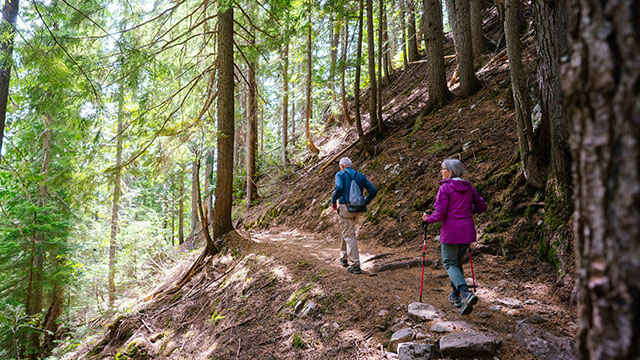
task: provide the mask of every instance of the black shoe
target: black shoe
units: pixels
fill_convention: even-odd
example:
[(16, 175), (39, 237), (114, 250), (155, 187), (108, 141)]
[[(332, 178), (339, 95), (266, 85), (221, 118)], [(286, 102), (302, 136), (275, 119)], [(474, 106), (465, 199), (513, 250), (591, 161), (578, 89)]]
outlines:
[(459, 308), (463, 306), (462, 300), (460, 296), (457, 296), (452, 293), (448, 297), (448, 301), (456, 307)]
[(349, 266), (348, 261), (347, 259), (341, 259), (341, 265), (346, 268), (347, 267)]
[(359, 265), (353, 265), (347, 268), (347, 272), (354, 274), (360, 274), (362, 273), (361, 269)]
[(462, 304), (461, 313), (462, 315), (466, 315), (470, 314), (473, 310), (473, 305), (477, 304), (478, 298), (478, 297), (472, 293), (468, 293), (464, 298)]

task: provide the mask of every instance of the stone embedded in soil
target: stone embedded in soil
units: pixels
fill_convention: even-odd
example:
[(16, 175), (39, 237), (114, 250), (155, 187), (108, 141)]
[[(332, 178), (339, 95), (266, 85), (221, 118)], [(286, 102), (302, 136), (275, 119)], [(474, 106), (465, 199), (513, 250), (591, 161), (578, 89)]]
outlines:
[(409, 316), (414, 319), (418, 321), (431, 321), (442, 317), (440, 311), (433, 306), (429, 304), (417, 302), (412, 302), (414, 303), (409, 304), (408, 309)]
[(389, 311), (387, 310), (383, 310), (385, 309), (381, 310), (378, 312), (378, 316), (385, 316), (389, 314)]
[(437, 322), (431, 326), (430, 331), (438, 333), (449, 333), (458, 330), (465, 330), (463, 331), (471, 330), (469, 324), (463, 321), (445, 321), (441, 322)]
[(536, 314), (534, 314), (529, 317), (529, 322), (533, 324), (540, 324), (545, 322), (546, 320), (543, 316)]
[(394, 352), (398, 351), (397, 350), (398, 344), (411, 341), (413, 339), (415, 332), (412, 328), (406, 328), (400, 330), (393, 333), (391, 339), (389, 343), (388, 349)]
[(522, 307), (522, 301), (512, 298), (504, 298), (502, 299), (496, 299), (495, 302), (513, 309)]
[(515, 337), (521, 346), (525, 348), (538, 358), (543, 359), (566, 360), (572, 360), (577, 358), (573, 350), (575, 347), (575, 340), (570, 337), (557, 337), (544, 330), (537, 328), (525, 320), (520, 320), (516, 326)]
[(465, 357), (488, 356), (494, 356), (503, 341), (492, 334), (472, 331), (449, 334), (441, 337), (439, 343), (441, 352), (443, 356), (456, 357)]
[(490, 314), (486, 312), (480, 312), (479, 314), (478, 312), (478, 317), (483, 318), (481, 319), (486, 319), (491, 317), (491, 314)]
[(500, 312), (502, 308), (500, 305), (494, 305), (489, 307), (489, 310), (496, 312)]
[(525, 304), (528, 305), (534, 305), (538, 303), (538, 301), (534, 299), (529, 299), (525, 301)]
[(431, 359), (435, 354), (435, 346), (433, 345), (419, 343), (407, 342), (398, 345), (398, 358), (401, 360), (416, 360)]
[(309, 301), (300, 313), (299, 317), (304, 317), (310, 314), (313, 310), (317, 308), (317, 306), (314, 302), (310, 301)]

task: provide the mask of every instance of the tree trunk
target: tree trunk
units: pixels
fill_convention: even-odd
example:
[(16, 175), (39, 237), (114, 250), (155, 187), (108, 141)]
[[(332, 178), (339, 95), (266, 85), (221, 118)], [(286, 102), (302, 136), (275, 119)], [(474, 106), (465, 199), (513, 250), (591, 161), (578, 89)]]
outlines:
[(572, 124), (571, 145), (574, 160), (575, 208), (573, 222), (577, 248), (578, 310), (577, 354), (580, 359), (640, 359), (640, 232), (640, 128), (637, 123), (640, 118), (640, 68), (637, 63), (640, 56), (638, 2), (628, 0), (604, 2), (570, 1), (568, 34), (570, 43), (570, 59), (562, 69), (562, 86), (567, 102), (567, 112)]
[(567, 48), (566, 35), (566, 3), (562, 1), (558, 2), (547, 0), (533, 0), (538, 62), (538, 80), (541, 102), (542, 124), (548, 124), (550, 137), (551, 179), (556, 182), (561, 193), (566, 193), (567, 199), (570, 192), (568, 189), (571, 183), (571, 157), (569, 143), (569, 135), (568, 122), (563, 103), (563, 98), (560, 86), (560, 60), (561, 54), (566, 53)]
[(295, 123), (296, 123), (295, 119), (296, 115), (296, 107), (295, 96), (292, 102), (291, 121), (291, 145), (295, 150), (296, 142), (296, 128)]
[(391, 79), (390, 77), (392, 73), (392, 60), (391, 56), (389, 34), (388, 30), (387, 13), (384, 2), (381, 7), (382, 11), (381, 15), (382, 17), (383, 36), (382, 37), (383, 47), (384, 67), (385, 78), (387, 84), (391, 84)]
[[(219, 74), (218, 89), (218, 133), (217, 140), (218, 158), (217, 163), (214, 214), (212, 221), (213, 235), (214, 242), (225, 234), (233, 230), (231, 218), (232, 206), (233, 184), (234, 118), (234, 77), (233, 38), (233, 6), (229, 5), (226, 9), (221, 10), (218, 16), (218, 70)], [(207, 252), (213, 254), (217, 252), (217, 246), (212, 243), (207, 243)]]
[(178, 218), (179, 222), (178, 229), (178, 242), (181, 246), (184, 242), (184, 169), (185, 168), (181, 167), (179, 177), (179, 211)]
[(174, 231), (175, 227), (175, 210), (173, 202), (171, 205), (171, 244), (173, 248), (175, 245)]
[[(414, 0), (404, 0), (406, 1), (408, 16), (408, 61), (411, 62), (417, 61), (418, 57), (417, 40), (416, 30), (415, 11), (415, 7)], [(369, 12), (366, 13), (369, 14)]]
[(7, 106), (9, 94), (9, 89), (11, 69), (13, 62), (12, 56), (15, 32), (16, 21), (19, 9), (19, 0), (14, 0), (10, 1), (6, 0), (2, 10), (2, 18), (0, 21), (0, 34), (4, 34), (0, 40), (0, 153), (2, 153), (2, 147), (5, 124)]
[(445, 0), (447, 11), (447, 19), (451, 30), (455, 48), (457, 49), (457, 39), (458, 35), (457, 22), (457, 16), (455, 4), (455, 0)]
[(454, 96), (447, 87), (443, 45), (442, 4), (440, 0), (424, 0), (424, 8), (425, 28), (424, 32), (426, 41), (427, 69), (428, 89), (430, 106), (436, 107), (440, 107), (450, 100)]
[[(374, 150), (365, 137), (364, 134), (361, 121), (360, 106), (360, 85), (361, 65), (361, 61), (356, 61), (354, 88), (355, 110), (356, 124), (359, 139), (363, 149), (370, 155), (374, 154)], [(362, 55), (363, 30), (364, 0), (359, 0), (359, 7), (358, 30), (357, 53), (356, 59), (361, 59)]]
[(212, 185), (213, 175), (214, 150), (209, 150), (206, 154), (206, 158), (205, 181), (204, 185), (205, 193), (205, 211), (207, 211), (207, 219), (209, 219), (209, 223), (213, 216), (212, 198), (211, 183)]
[(379, 134), (383, 134), (383, 130), (377, 114), (378, 110), (377, 101), (377, 91), (376, 70), (374, 37), (373, 16), (373, 11), (372, 0), (366, 0), (368, 47), (368, 68), (370, 84), (369, 93), (369, 106), (370, 122), (372, 127), (376, 126), (376, 132)]
[[(288, 163), (287, 153), (288, 139), (288, 121), (289, 113), (288, 115), (289, 99), (289, 80), (288, 76), (289, 58), (289, 42), (288, 37), (285, 40), (284, 48), (284, 52), (283, 77), (283, 106), (282, 115), (283, 113), (282, 122), (282, 139), (281, 160), (284, 165)], [(254, 74), (254, 82), (255, 80), (255, 72)]]
[(110, 230), (109, 255), (108, 282), (109, 291), (108, 294), (108, 303), (109, 309), (113, 307), (115, 296), (115, 282), (116, 260), (117, 239), (119, 214), (119, 210), (121, 191), (122, 158), (124, 129), (123, 122), (123, 112), (124, 90), (120, 88), (118, 100), (118, 110), (116, 141), (116, 156), (115, 169), (113, 179), (114, 184), (112, 208), (112, 214)]
[[(258, 112), (257, 95), (257, 84), (256, 77), (257, 63), (251, 62), (248, 67), (249, 94), (248, 101), (249, 107), (248, 111), (247, 152), (246, 168), (247, 174), (247, 184), (246, 205), (248, 209), (257, 198), (256, 172), (257, 127), (258, 123), (257, 116)], [(283, 163), (287, 163), (287, 157), (286, 148), (287, 148), (288, 94), (288, 40), (285, 46), (284, 90), (283, 127), (283, 149), (282, 156)], [(255, 38), (252, 33), (251, 42), (253, 46), (255, 43)]]
[(311, 12), (312, 5), (310, 1), (308, 12), (307, 46), (307, 56), (306, 89), (306, 107), (305, 111), (306, 123), (306, 135), (308, 148), (313, 154), (318, 155), (320, 150), (314, 145), (311, 135), (310, 126), (310, 121), (312, 113), (311, 102), (312, 63), (312, 23)]
[(351, 118), (349, 113), (347, 100), (346, 95), (346, 66), (348, 47), (349, 25), (348, 17), (345, 21), (344, 30), (344, 38), (342, 51), (340, 68), (341, 72), (341, 97), (342, 109), (344, 120), (347, 124), (352, 125), (353, 122)]
[(546, 180), (546, 175), (535, 152), (535, 145), (533, 139), (533, 127), (531, 121), (531, 112), (530, 97), (527, 86), (526, 79), (522, 63), (522, 52), (519, 31), (520, 14), (521, 10), (520, 4), (520, 0), (505, 0), (505, 16), (504, 31), (506, 39), (509, 64), (515, 110), (520, 157), (522, 169), (526, 180), (529, 185), (538, 188), (543, 188)]
[(339, 43), (341, 23), (339, 21), (335, 21), (333, 7), (330, 12), (330, 21), (329, 25), (330, 33), (330, 64), (329, 75), (330, 95), (334, 103), (336, 102), (335, 79), (336, 69), (337, 55)]
[(378, 108), (377, 109), (377, 123), (381, 125), (383, 120), (382, 107), (382, 83), (383, 61), (383, 31), (382, 16), (382, 12), (384, 8), (383, 0), (379, 0), (378, 33), (378, 43), (377, 66), (378, 64), (377, 73), (377, 93), (376, 95), (377, 99), (376, 103)]
[(465, 97), (469, 96), (476, 92), (481, 85), (475, 75), (474, 62), (472, 47), (470, 20), (470, 10), (468, 0), (456, 0), (455, 5), (457, 20), (456, 28), (458, 33), (456, 49), (459, 63), (459, 71), (461, 95)]
[(196, 162), (199, 161), (199, 153), (196, 151), (192, 166), (191, 183), (192, 187), (191, 192), (191, 225), (190, 230), (191, 238), (193, 242), (191, 245), (194, 245), (196, 241), (194, 237), (196, 232), (200, 229), (201, 225), (199, 219), (197, 201), (197, 195), (199, 190), (196, 185), (199, 181), (198, 179), (199, 175), (197, 172), (198, 167), (196, 166)]
[(487, 52), (488, 46), (488, 41), (484, 34), (483, 27), (483, 23), (482, 12), (485, 6), (485, 0), (470, 0), (471, 29), (472, 39), (472, 46), (474, 57), (479, 57)]
[(406, 6), (405, 0), (399, 0), (400, 4), (400, 17), (402, 36), (402, 46), (403, 60), (404, 68), (406, 68), (408, 64), (408, 59), (407, 54), (408, 44), (407, 37), (408, 25), (405, 14), (406, 10)]

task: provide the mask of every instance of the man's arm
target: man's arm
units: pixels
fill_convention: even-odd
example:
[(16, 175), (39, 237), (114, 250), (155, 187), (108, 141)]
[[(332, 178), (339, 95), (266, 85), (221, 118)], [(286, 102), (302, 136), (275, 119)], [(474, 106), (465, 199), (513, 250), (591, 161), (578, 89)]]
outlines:
[(363, 175), (364, 179), (364, 183), (363, 185), (364, 187), (367, 191), (367, 195), (365, 199), (365, 204), (369, 204), (375, 197), (377, 194), (377, 190), (373, 184), (369, 181), (367, 177)]
[(343, 192), (342, 180), (339, 171), (335, 176), (335, 185), (334, 192), (331, 199), (331, 204), (333, 208), (336, 204), (339, 198), (342, 196)]

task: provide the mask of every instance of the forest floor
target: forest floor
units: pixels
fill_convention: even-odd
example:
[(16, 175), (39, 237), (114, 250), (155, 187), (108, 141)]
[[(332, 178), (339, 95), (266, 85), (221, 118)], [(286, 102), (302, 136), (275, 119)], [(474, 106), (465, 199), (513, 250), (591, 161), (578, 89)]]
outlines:
[[(340, 126), (327, 127), (316, 145), (321, 149), (320, 157), (306, 160), (307, 167), (291, 168), (279, 176), (263, 178), (259, 184), (262, 200), (249, 211), (238, 211), (234, 216), (239, 233), (228, 236), (222, 253), (207, 259), (206, 266), (181, 288), (143, 299), (124, 316), (116, 318), (72, 352), (67, 353), (64, 359), (381, 359), (398, 357), (388, 350), (391, 337), (399, 331), (410, 327), (413, 341), (433, 345), (433, 359), (446, 357), (438, 346), (448, 334), (431, 330), (433, 324), (458, 321), (449, 332), (466, 334), (479, 333), (493, 339), (486, 354), (481, 352), (486, 347), (472, 347), (454, 358), (543, 359), (572, 358), (570, 344), (577, 328), (572, 296), (573, 282), (572, 269), (561, 269), (544, 260), (544, 197), (524, 184), (517, 157), (517, 140), (506, 58), (496, 52), (480, 59), (478, 75), (485, 85), (475, 96), (457, 100), (430, 114), (421, 113), (426, 101), (425, 62), (412, 63), (405, 71), (398, 70), (383, 91), (385, 121), (389, 126), (387, 137), (369, 137), (376, 149), (376, 156), (369, 156), (356, 147), (340, 152), (358, 139), (355, 130)], [(420, 213), (431, 208), (438, 188), (440, 162), (449, 156), (461, 159), (469, 171), (467, 177), (489, 203), (489, 210), (477, 218), (478, 242), (472, 246), (478, 301), (472, 314), (463, 317), (447, 300), (449, 281), (440, 261), (437, 225), (429, 228), (424, 273), (423, 301), (437, 308), (438, 319), (422, 322), (408, 316), (408, 305), (419, 300), (423, 235), (420, 226)], [(339, 157), (350, 156), (356, 169), (365, 173), (380, 192), (359, 222), (359, 247), (364, 275), (346, 273), (338, 260), (340, 238), (336, 214), (328, 208)], [(164, 290), (175, 284), (196, 258), (178, 264), (169, 274), (163, 274)], [(534, 46), (528, 46), (522, 55), (530, 77), (534, 78)], [(380, 272), (382, 265), (409, 262), (413, 265)], [(362, 110), (364, 123), (368, 125), (366, 92)], [(448, 79), (455, 71), (455, 62), (448, 62)], [(467, 262), (464, 275), (471, 275)]]

